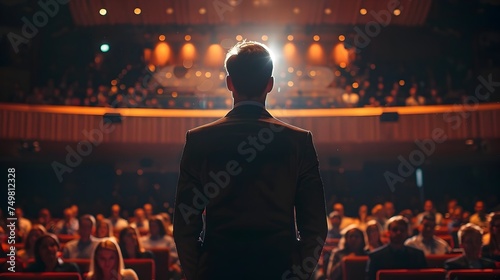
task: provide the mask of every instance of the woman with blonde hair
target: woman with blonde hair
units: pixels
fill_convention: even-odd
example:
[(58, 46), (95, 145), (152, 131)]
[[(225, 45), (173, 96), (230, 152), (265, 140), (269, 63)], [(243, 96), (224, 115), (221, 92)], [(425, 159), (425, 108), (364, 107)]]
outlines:
[(124, 263), (120, 248), (116, 242), (112, 239), (107, 238), (97, 244), (93, 253), (87, 280), (138, 280), (137, 274), (131, 269), (124, 269)]
[(30, 230), (27, 235), (26, 240), (25, 238), (24, 248), (20, 250), (17, 254), (17, 255), (21, 260), (22, 262), (27, 263), (28, 263), (29, 259), (33, 259), (35, 257), (34, 252), (34, 245), (37, 239), (41, 236), (46, 234), (47, 232), (44, 226), (40, 224), (35, 224)]

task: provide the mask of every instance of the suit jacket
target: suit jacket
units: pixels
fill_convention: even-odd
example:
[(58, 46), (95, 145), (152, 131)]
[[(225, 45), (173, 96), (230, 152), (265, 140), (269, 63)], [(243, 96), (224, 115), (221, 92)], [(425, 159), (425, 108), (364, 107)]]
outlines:
[(444, 265), (444, 266), (446, 270), (463, 269), (468, 269), (472, 268), (481, 269), (492, 269), (496, 268), (495, 266), (495, 262), (491, 260), (484, 258), (479, 258), (477, 262), (475, 263), (471, 263), (466, 259), (465, 255), (463, 255), (447, 260)]
[[(188, 131), (181, 161), (174, 217), (174, 235), (181, 265), (188, 280), (199, 279), (279, 279), (296, 275), (303, 279), (308, 279), (316, 265), (325, 240), (327, 231), (324, 192), (316, 153), (310, 132), (287, 124), (274, 118), (262, 107), (254, 105), (240, 105), (231, 110), (226, 116), (214, 122)], [(206, 222), (202, 221), (201, 213), (206, 209)], [(299, 243), (295, 227), (295, 219), (300, 236)]]
[(378, 270), (385, 269), (418, 269), (427, 268), (427, 263), (423, 251), (409, 246), (404, 246), (402, 250), (396, 250), (388, 244), (387, 244), (370, 253), (367, 265), (367, 279), (371, 280), (375, 280)]

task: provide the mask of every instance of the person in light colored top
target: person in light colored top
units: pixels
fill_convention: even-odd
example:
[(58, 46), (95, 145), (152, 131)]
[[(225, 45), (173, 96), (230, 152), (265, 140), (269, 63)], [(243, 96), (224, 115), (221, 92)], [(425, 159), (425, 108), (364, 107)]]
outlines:
[(440, 238), (434, 235), (436, 223), (434, 215), (429, 213), (424, 216), (421, 223), (420, 228), (420, 234), (410, 238), (406, 240), (404, 244), (407, 246), (410, 246), (423, 251), (425, 255), (442, 254), (446, 254), (451, 252), (451, 248), (447, 242)]
[(344, 209), (344, 207), (342, 203), (335, 203), (333, 206), (333, 210), (338, 212), (341, 218), (340, 230), (342, 230), (349, 226), (353, 224), (355, 224), (355, 219), (345, 216)]
[(484, 231), (482, 232), (488, 233), (489, 229), (488, 218), (485, 210), (485, 206), (483, 201), (479, 200), (477, 200), (474, 207), (475, 212), (474, 214), (470, 216), (469, 222), (478, 226)]
[(168, 248), (170, 252), (170, 256), (169, 260), (171, 265), (179, 262), (178, 258), (177, 251), (174, 240), (171, 236), (167, 235), (165, 227), (160, 217), (154, 216), (149, 220), (150, 234), (141, 237), (141, 241), (143, 246), (146, 250), (154, 248)]
[(55, 233), (58, 234), (73, 235), (77, 235), (79, 228), (79, 224), (78, 219), (74, 218), (73, 210), (70, 208), (65, 208), (63, 212), (64, 214), (64, 218), (56, 223), (55, 229)]
[(120, 248), (113, 239), (104, 239), (98, 243), (92, 255), (89, 272), (87, 276), (87, 280), (139, 280), (139, 279), (135, 271), (131, 269), (125, 269), (123, 259)]
[(424, 212), (418, 214), (416, 218), (415, 225), (415, 227), (418, 227), (422, 222), (424, 216), (429, 213), (434, 215), (435, 217), (436, 222), (436, 226), (441, 226), (443, 217), (439, 212), (437, 212), (432, 201), (430, 200), (426, 200), (424, 203)]
[(79, 225), (79, 232), (80, 238), (69, 241), (64, 247), (63, 252), (63, 258), (71, 258), (86, 259), (90, 258), (95, 247), (100, 240), (94, 237), (96, 221), (93, 215), (84, 215), (80, 218)]
[(146, 220), (146, 215), (144, 209), (140, 208), (137, 208), (134, 212), (134, 222), (130, 223), (130, 226), (137, 228), (140, 233), (143, 234), (149, 231), (149, 223), (147, 219)]
[(19, 257), (24, 263), (28, 263), (28, 259), (32, 259), (35, 257), (34, 252), (34, 245), (37, 239), (41, 236), (45, 235), (47, 232), (44, 226), (43, 226), (39, 224), (35, 224), (28, 233), (24, 242), (24, 248), (18, 251), (17, 253), (17, 257)]
[(128, 226), (128, 222), (120, 216), (120, 207), (118, 204), (114, 204), (111, 208), (111, 215), (109, 218), (114, 229), (114, 230), (119, 231)]
[(18, 237), (20, 237), (24, 242), (24, 240), (28, 233), (31, 229), (32, 225), (31, 221), (25, 218), (24, 219), (23, 210), (20, 208), (16, 208), (15, 210), (15, 214), (17, 218), (17, 222), (19, 229), (17, 235), (18, 233)]

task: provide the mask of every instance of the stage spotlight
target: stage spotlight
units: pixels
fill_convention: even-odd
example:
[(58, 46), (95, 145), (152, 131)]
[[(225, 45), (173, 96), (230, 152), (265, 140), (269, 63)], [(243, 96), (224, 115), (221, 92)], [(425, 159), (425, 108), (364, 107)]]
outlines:
[(108, 44), (105, 43), (101, 45), (100, 48), (101, 52), (105, 53), (109, 51), (110, 47)]

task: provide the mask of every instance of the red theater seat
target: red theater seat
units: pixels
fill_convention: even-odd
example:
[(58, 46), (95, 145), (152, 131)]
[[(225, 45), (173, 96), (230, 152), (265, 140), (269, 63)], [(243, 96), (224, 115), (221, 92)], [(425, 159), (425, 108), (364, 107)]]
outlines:
[(168, 248), (150, 248), (152, 249), (148, 249), (154, 254), (155, 264), (155, 275), (157, 279), (169, 279), (169, 266), (170, 252)]
[(13, 280), (82, 280), (81, 275), (75, 272), (71, 273), (61, 272), (55, 272), (33, 273), (25, 273), (22, 272), (18, 273), (0, 273), (0, 279)]
[(453, 280), (499, 280), (500, 278), (500, 270), (498, 269), (462, 269), (458, 270), (450, 270), (446, 276), (446, 279)]
[(446, 275), (446, 271), (443, 269), (435, 269), (429, 268), (431, 269), (389, 269), (379, 270), (377, 273), (377, 280), (402, 280), (400, 279), (409, 280), (423, 280), (421, 279), (430, 280), (443, 280)]
[(427, 261), (428, 268), (444, 268), (444, 262), (449, 259), (460, 256), (462, 254), (444, 254), (440, 255), (429, 255), (425, 256)]
[(348, 256), (343, 258), (342, 262), (343, 274), (343, 280), (364, 280), (366, 277), (366, 268), (368, 260), (368, 256)]
[(134, 270), (138, 276), (139, 279), (145, 279), (150, 280), (148, 279), (154, 280), (155, 278), (155, 264), (153, 260), (151, 259), (127, 259), (125, 260), (124, 260), (126, 269), (127, 268), (129, 268)]

